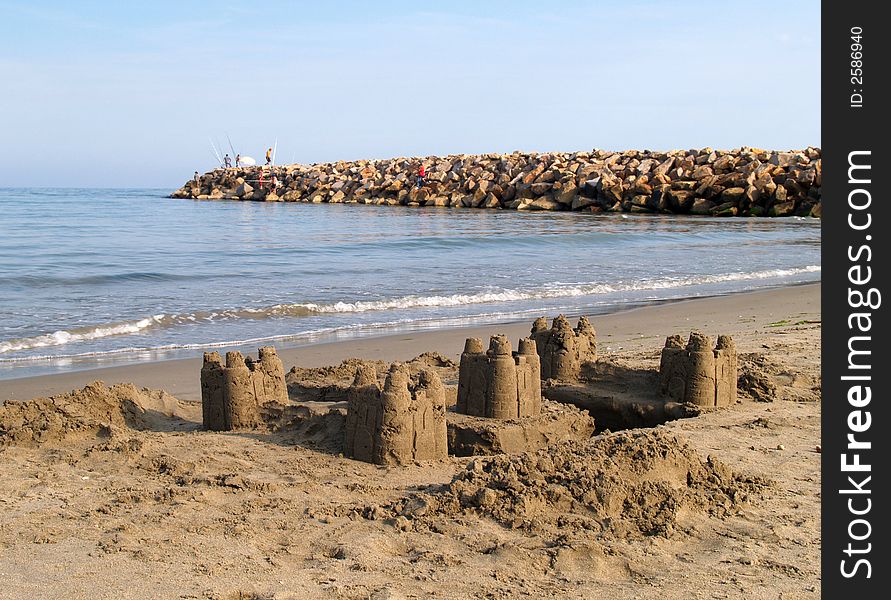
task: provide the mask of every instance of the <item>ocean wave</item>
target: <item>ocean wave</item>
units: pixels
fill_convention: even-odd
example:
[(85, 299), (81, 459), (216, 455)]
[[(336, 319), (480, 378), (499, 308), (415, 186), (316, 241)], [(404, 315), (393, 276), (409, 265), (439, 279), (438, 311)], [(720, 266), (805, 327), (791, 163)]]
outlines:
[(62, 330), (34, 337), (16, 339), (0, 342), (0, 354), (32, 349), (64, 345), (73, 342), (98, 339), (113, 336), (133, 334), (138, 333), (153, 326), (161, 323), (166, 316), (162, 314), (138, 320), (87, 327), (70, 330)]
[[(229, 348), (263, 343), (277, 342), (287, 340), (310, 339), (320, 336), (359, 329), (373, 330), (391, 328), (410, 323), (424, 323), (408, 319), (400, 319), (391, 321), (355, 324), (315, 329), (285, 334), (218, 341), (177, 344), (166, 344), (154, 346), (132, 346), (107, 350), (82, 352), (78, 353), (35, 355), (19, 357), (0, 358), (0, 363), (17, 363), (50, 360), (80, 359), (146, 352), (157, 353), (180, 350), (207, 349), (229, 347)], [(495, 317), (501, 313), (494, 313), (483, 317)]]
[[(664, 277), (660, 279), (628, 283), (618, 282), (607, 284), (590, 283), (576, 284), (554, 284), (550, 286), (530, 289), (505, 289), (463, 294), (418, 296), (412, 295), (389, 299), (347, 302), (279, 304), (258, 308), (223, 309), (216, 311), (200, 311), (177, 315), (162, 314), (136, 320), (54, 332), (34, 337), (14, 339), (0, 342), (0, 354), (57, 346), (115, 336), (139, 334), (153, 328), (211, 321), (300, 317), (317, 315), (432, 308), (447, 308), (473, 305), (592, 296), (615, 293), (664, 290), (683, 287), (741, 281), (774, 279), (822, 271), (818, 264), (804, 267), (683, 277)], [(245, 342), (267, 341), (272, 338), (259, 338)]]
[(272, 342), (310, 341), (317, 339), (325, 339), (344, 333), (353, 338), (354, 332), (373, 334), (379, 332), (394, 332), (407, 325), (420, 330), (436, 328), (500, 322), (540, 313), (538, 308), (506, 312), (493, 312), (451, 317), (436, 317), (424, 319), (415, 319), (409, 318), (342, 325), (267, 336), (180, 344), (165, 344), (154, 346), (137, 346), (64, 354), (47, 354), (0, 358), (0, 364), (12, 364), (44, 361), (71, 360), (112, 357), (118, 355), (141, 353), (151, 353), (160, 354), (172, 351), (221, 348), (234, 348)]
[(302, 311), (308, 309), (317, 314), (334, 313), (358, 313), (371, 311), (419, 308), (452, 307), (465, 305), (597, 295), (610, 293), (655, 290), (737, 281), (778, 278), (821, 271), (821, 266), (812, 265), (800, 268), (768, 270), (746, 273), (731, 273), (689, 277), (667, 278), (636, 283), (589, 284), (563, 285), (527, 290), (508, 289), (467, 294), (420, 296), (407, 296), (394, 299), (374, 301), (342, 302), (327, 304), (301, 304), (277, 305), (267, 309), (271, 316), (280, 313), (286, 314), (290, 311)]
[(119, 273), (100, 275), (66, 276), (27, 275), (0, 277), (0, 284), (31, 287), (74, 286), (81, 285), (105, 285), (126, 282), (149, 282), (186, 281), (222, 277), (222, 275), (205, 276), (201, 275), (154, 272), (125, 272)]

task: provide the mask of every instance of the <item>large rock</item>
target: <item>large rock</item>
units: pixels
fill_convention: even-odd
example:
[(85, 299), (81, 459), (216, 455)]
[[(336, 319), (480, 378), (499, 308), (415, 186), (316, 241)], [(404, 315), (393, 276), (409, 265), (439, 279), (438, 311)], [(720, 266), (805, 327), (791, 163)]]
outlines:
[(790, 201), (779, 203), (772, 205), (769, 211), (770, 216), (776, 217), (780, 217), (792, 215), (795, 211), (795, 203)]
[(709, 200), (701, 198), (695, 200), (690, 210), (691, 213), (697, 215), (706, 215), (710, 214), (715, 206), (715, 204)]
[(561, 204), (572, 206), (573, 202), (578, 196), (578, 188), (574, 182), (570, 182), (563, 186), (560, 190), (555, 192), (554, 197), (555, 201)]
[(551, 198), (551, 197), (545, 196), (533, 200), (527, 207), (531, 210), (544, 210), (551, 211), (560, 210), (565, 207)]
[(746, 194), (746, 189), (739, 187), (726, 188), (721, 194), (720, 198), (722, 202), (728, 202), (737, 203), (744, 198)]

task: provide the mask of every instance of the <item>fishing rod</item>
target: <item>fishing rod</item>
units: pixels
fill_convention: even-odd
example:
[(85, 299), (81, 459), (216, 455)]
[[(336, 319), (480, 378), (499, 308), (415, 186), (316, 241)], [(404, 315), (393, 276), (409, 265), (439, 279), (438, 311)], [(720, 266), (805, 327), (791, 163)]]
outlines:
[[(217, 145), (219, 149), (219, 153), (222, 155), (223, 153), (222, 147), (223, 149), (223, 147), (221, 143), (217, 140)], [(225, 160), (223, 159), (222, 163), (221, 161), (221, 166), (225, 167)]]
[(224, 164), (222, 158), (218, 152), (216, 147), (212, 139), (209, 136), (209, 140), (211, 144), (213, 151), (213, 153), (220, 165)]

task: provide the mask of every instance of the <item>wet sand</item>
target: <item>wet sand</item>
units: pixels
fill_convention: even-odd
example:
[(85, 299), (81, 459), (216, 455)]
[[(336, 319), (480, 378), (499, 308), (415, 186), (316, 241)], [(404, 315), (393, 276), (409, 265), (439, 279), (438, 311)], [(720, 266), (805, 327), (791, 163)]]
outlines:
[[(658, 346), (670, 334), (689, 334), (691, 329), (696, 328), (712, 333), (736, 334), (802, 315), (820, 312), (820, 284), (803, 285), (647, 306), (593, 317), (592, 322), (598, 333), (599, 354), (604, 355), (621, 350)], [(299, 348), (280, 349), (278, 353), (287, 369), (293, 366), (310, 367), (335, 364), (349, 356), (390, 361), (407, 360), (426, 351), (436, 351), (457, 360), (467, 336), (486, 338), (495, 333), (506, 333), (513, 341), (529, 334), (531, 318), (518, 323), (412, 332), (378, 337), (318, 344)], [(98, 379), (108, 383), (131, 382), (138, 386), (164, 390), (182, 400), (200, 400), (199, 374), (202, 354), (197, 352), (195, 358), (154, 362), (0, 381), (0, 401), (64, 393)]]

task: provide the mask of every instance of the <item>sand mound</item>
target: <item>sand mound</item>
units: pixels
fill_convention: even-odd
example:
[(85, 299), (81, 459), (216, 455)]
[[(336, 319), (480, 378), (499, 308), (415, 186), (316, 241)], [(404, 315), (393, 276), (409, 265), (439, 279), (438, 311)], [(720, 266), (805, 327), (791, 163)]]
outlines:
[(366, 360), (358, 358), (347, 358), (337, 365), (332, 365), (308, 368), (293, 366), (286, 376), (288, 383), (294, 382), (315, 381), (330, 383), (351, 382), (355, 375), (357, 368), (364, 365), (373, 365), (377, 368), (384, 368), (388, 364), (382, 361)]
[(584, 442), (573, 442), (551, 446), (541, 451), (475, 459), (444, 488), (404, 499), (386, 508), (397, 519), (421, 520), (470, 512), (489, 517), (508, 527), (540, 532), (557, 529), (566, 532), (585, 530), (617, 537), (648, 535), (669, 535), (675, 528), (682, 513), (691, 510), (724, 516), (768, 484), (764, 479), (737, 475), (710, 457), (704, 460), (685, 442), (673, 435), (659, 430), (647, 431), (636, 430), (600, 437)]
[[(346, 402), (346, 390), (351, 386), (359, 366), (373, 366), (377, 373), (379, 385), (383, 386), (391, 363), (377, 360), (368, 360), (357, 358), (347, 358), (337, 365), (311, 368), (292, 367), (286, 375), (286, 381), (290, 398), (302, 402)], [(457, 364), (450, 359), (436, 352), (426, 352), (405, 363), (414, 378), (421, 370), (433, 368), (445, 383), (457, 382)]]
[(777, 400), (778, 388), (772, 377), (780, 371), (761, 354), (745, 354), (740, 356), (739, 361), (738, 392), (742, 395), (747, 396), (754, 401), (765, 402), (773, 402)]
[(409, 360), (409, 365), (414, 364), (423, 365), (429, 367), (449, 369), (454, 369), (458, 367), (457, 363), (449, 358), (435, 351), (433, 352), (424, 352), (410, 361)]
[(170, 431), (189, 428), (190, 422), (183, 419), (187, 411), (182, 411), (177, 399), (161, 390), (139, 389), (131, 384), (118, 384), (108, 387), (102, 381), (96, 381), (79, 390), (46, 398), (37, 398), (21, 402), (9, 401), (0, 407), (0, 444), (17, 444), (46, 443), (60, 441), (76, 436), (94, 436), (111, 428), (126, 427), (143, 430), (166, 430)]

